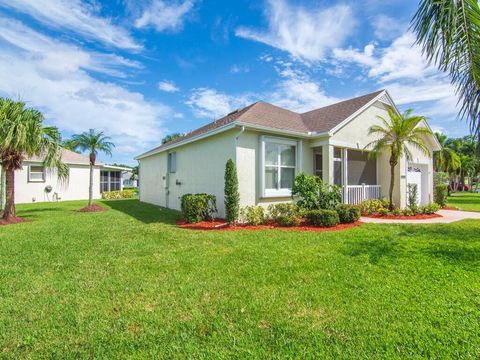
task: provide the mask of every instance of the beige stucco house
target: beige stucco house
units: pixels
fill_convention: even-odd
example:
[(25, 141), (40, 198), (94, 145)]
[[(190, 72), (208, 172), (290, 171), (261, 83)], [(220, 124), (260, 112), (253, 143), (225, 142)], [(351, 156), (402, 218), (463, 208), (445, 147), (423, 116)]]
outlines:
[[(342, 187), (343, 201), (347, 203), (358, 203), (364, 199), (387, 197), (390, 178), (390, 171), (387, 153), (371, 160), (364, 148), (373, 139), (367, 135), (369, 126), (380, 123), (378, 116), (388, 117), (387, 106), (396, 106), (386, 89), (301, 114), (290, 111), (264, 102), (258, 102), (233, 112), (182, 137), (138, 156), (140, 182), (140, 200), (169, 208), (180, 209), (180, 197), (187, 193), (207, 193), (216, 195), (220, 215), (224, 215), (224, 171), (226, 161), (230, 158), (236, 162), (239, 184), (241, 206), (252, 205), (267, 205), (271, 203), (291, 200), (291, 189), (295, 175), (302, 171), (319, 176), (325, 181)], [(406, 207), (407, 183), (418, 183), (419, 202), (423, 204), (433, 200), (433, 166), (432, 155), (426, 156), (416, 149), (410, 149), (413, 155), (412, 162), (403, 157), (396, 169), (395, 177), (394, 202), (401, 207)], [(425, 140), (432, 153), (440, 148), (435, 136), (428, 136)], [(418, 125), (429, 128), (427, 122)]]
[[(43, 165), (43, 156), (35, 156), (27, 158), (23, 163), (23, 168), (15, 172), (15, 203), (24, 203), (88, 199), (89, 181), (89, 159), (88, 157), (66, 149), (62, 149), (62, 161), (68, 165), (69, 169), (69, 174), (68, 179), (64, 180), (59, 179), (55, 170), (46, 169)], [(105, 191), (122, 190), (123, 186), (123, 181), (122, 176), (127, 172), (131, 172), (130, 168), (121, 167), (108, 165), (98, 162), (93, 170), (93, 198), (97, 199), (101, 197), (101, 193)], [(4, 191), (0, 185), (2, 203), (5, 200)]]

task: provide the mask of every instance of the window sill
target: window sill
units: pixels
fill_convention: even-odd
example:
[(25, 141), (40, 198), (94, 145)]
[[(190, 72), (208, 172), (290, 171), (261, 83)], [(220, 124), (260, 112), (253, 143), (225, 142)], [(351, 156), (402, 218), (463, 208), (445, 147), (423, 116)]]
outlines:
[(261, 198), (282, 198), (291, 197), (292, 195), (291, 190), (265, 190), (265, 191)]
[(45, 180), (29, 180), (26, 182), (31, 183), (44, 183), (47, 181)]

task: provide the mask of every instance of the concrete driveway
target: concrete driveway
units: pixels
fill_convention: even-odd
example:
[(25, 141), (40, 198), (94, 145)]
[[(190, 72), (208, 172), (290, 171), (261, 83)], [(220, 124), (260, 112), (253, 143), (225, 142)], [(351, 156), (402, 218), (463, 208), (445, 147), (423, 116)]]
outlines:
[(420, 224), (448, 223), (450, 223), (466, 219), (476, 219), (480, 220), (480, 212), (461, 211), (453, 210), (442, 210), (444, 209), (438, 211), (438, 214), (442, 216), (442, 217), (433, 218), (429, 219), (415, 220), (407, 220), (385, 219), (375, 218), (361, 217), (360, 221), (367, 223), (397, 223)]

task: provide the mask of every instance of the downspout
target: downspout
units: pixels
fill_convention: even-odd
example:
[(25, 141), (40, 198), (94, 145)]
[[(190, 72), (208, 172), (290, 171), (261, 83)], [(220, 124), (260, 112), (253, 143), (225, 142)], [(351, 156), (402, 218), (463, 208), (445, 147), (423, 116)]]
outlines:
[(241, 126), (240, 130), (235, 136), (235, 147), (234, 151), (235, 157), (235, 163), (237, 167), (238, 165), (237, 150), (238, 146), (238, 142), (239, 138), (245, 131), (245, 126)]

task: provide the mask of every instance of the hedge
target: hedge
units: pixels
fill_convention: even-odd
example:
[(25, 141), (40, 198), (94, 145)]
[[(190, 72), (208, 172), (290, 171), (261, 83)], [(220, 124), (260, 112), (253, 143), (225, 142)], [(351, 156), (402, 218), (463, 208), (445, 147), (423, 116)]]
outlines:
[(120, 190), (122, 191), (117, 191), (103, 192), (102, 194), (102, 198), (105, 199), (109, 200), (114, 199), (128, 199), (135, 198), (136, 196), (136, 191), (134, 190)]

